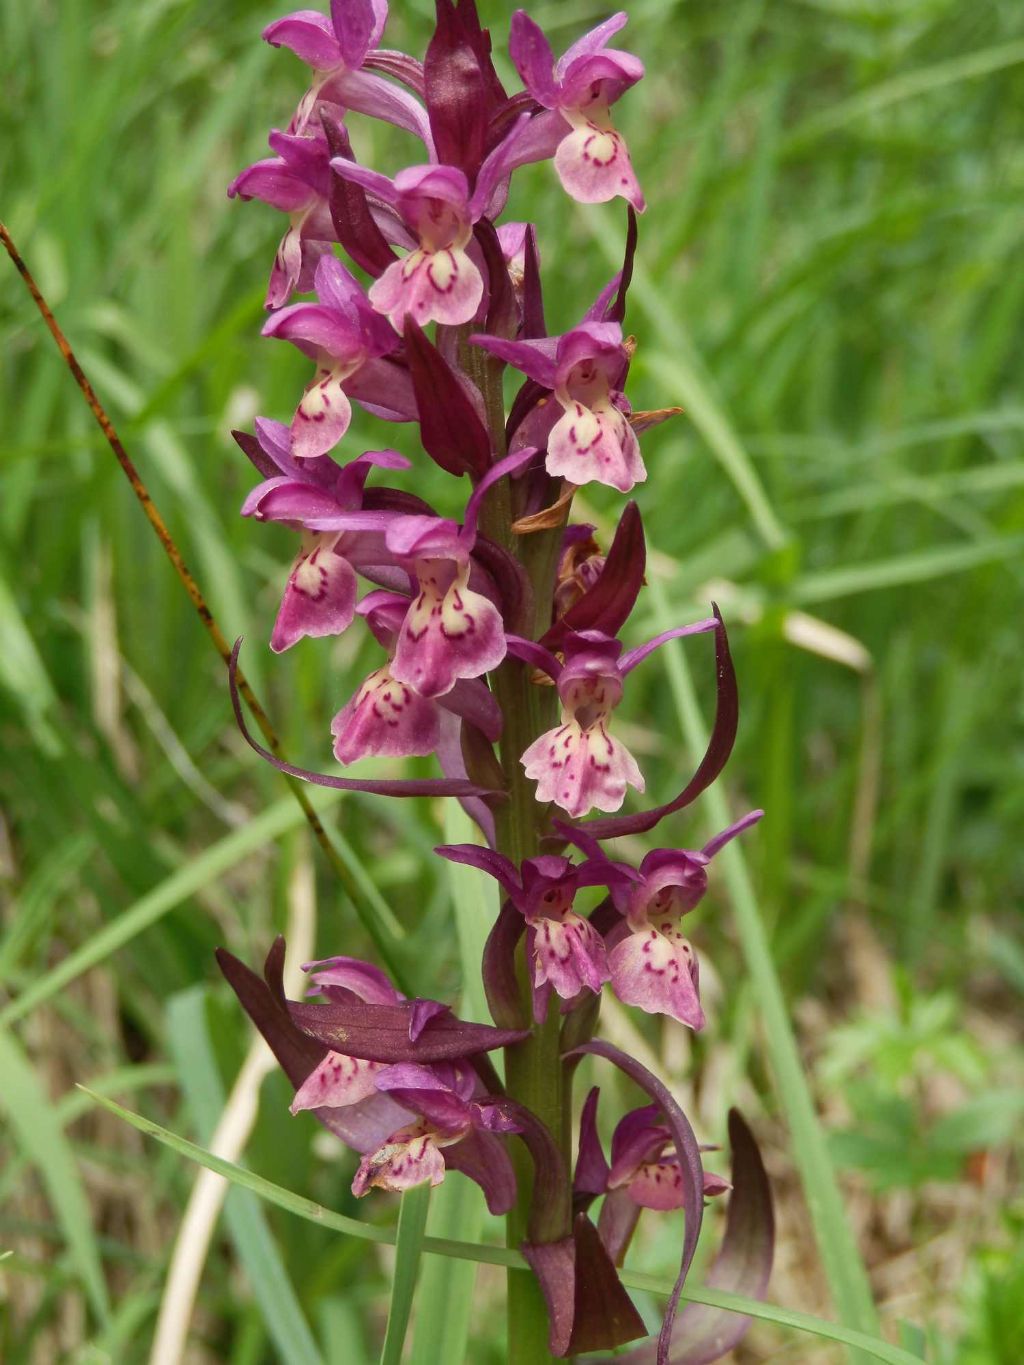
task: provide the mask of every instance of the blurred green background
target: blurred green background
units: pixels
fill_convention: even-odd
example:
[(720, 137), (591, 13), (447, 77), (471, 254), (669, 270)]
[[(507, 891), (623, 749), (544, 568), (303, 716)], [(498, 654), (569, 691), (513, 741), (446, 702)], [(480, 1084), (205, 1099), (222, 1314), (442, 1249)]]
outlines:
[[(944, 1365), (1017, 1365), (1024, 1356), (1024, 1215), (1012, 1142), (1024, 1113), (1021, 1051), (1024, 719), (1021, 700), (1024, 464), (1020, 353), (1024, 327), (1024, 8), (1015, 0), (637, 0), (621, 44), (644, 57), (649, 76), (617, 109), (649, 201), (626, 325), (639, 342), (629, 390), (636, 408), (681, 404), (687, 413), (644, 437), (650, 480), (638, 492), (654, 555), (632, 638), (719, 601), (730, 625), (744, 703), (740, 741), (724, 782), (734, 810), (763, 804), (770, 816), (745, 845), (757, 894), (887, 1334)], [(73, 1087), (84, 1081), (197, 1141), (208, 1141), (251, 1038), (211, 959), (217, 942), (254, 961), (286, 923), (310, 954), (372, 952), (350, 904), (312, 851), (283, 785), (237, 739), (221, 667), (15, 273), (0, 260), (0, 745), (2, 934), (1, 1137), (0, 1355), (9, 1362), (146, 1360), (194, 1167), (98, 1110)], [(297, 762), (330, 767), (328, 723), (372, 658), (358, 632), (272, 658), (265, 646), (294, 541), (236, 516), (253, 476), (226, 433), (259, 413), (286, 420), (309, 369), (292, 348), (259, 340), (263, 291), (282, 221), (267, 206), (227, 202), (224, 186), (288, 119), (305, 85), (299, 61), (258, 39), (279, 8), (240, 0), (0, 0), (0, 209), (229, 636), (246, 635), (246, 665)], [(388, 1286), (388, 1255), (234, 1197), (196, 1271), (201, 1277), (186, 1357), (195, 1361), (323, 1360), (348, 1365), (376, 1359)], [(829, 1317), (831, 1310), (789, 1151), (785, 1099), (773, 1087), (727, 896), (718, 882), (693, 925), (712, 1023), (699, 1040), (613, 1010), (607, 1031), (654, 1056), (687, 1101), (703, 1139), (721, 1137), (728, 1104), (741, 1103), (765, 1144), (781, 1215), (773, 1300)], [(480, 886), (455, 885), (467, 908), (461, 941), (452, 930), (452, 878), (427, 851), (458, 823), (437, 804), (346, 798), (333, 816), (364, 905), (394, 909), (424, 992), (457, 997)], [(547, 165), (517, 175), (509, 214), (538, 223), (550, 328), (574, 322), (621, 258), (622, 207), (571, 205)], [(268, 1078), (245, 1161), (272, 1180), (362, 1218), (390, 1221), (390, 1200), (353, 1206), (350, 1165), (309, 1119), (290, 1120), (282, 1077)], [(654, 662), (634, 676), (620, 726), (662, 800), (691, 761), (681, 731), (678, 678)], [(462, 1284), (469, 1360), (500, 1361), (500, 1277), (487, 1270)], [(841, 1358), (812, 1339), (760, 1326), (734, 1358), (817, 1362)], [(533, 9), (559, 51), (608, 9), (568, 0)], [(411, 144), (352, 117), (357, 153), (389, 172), (417, 156)], [(421, 54), (430, 6), (396, 3), (386, 42)], [(459, 492), (422, 458), (407, 485), (454, 509)], [(413, 429), (390, 430), (358, 415), (350, 441), (412, 448)], [(434, 1216), (464, 1230), (478, 1218), (454, 1183)], [(637, 1249), (645, 1269), (672, 1266), (672, 1238), (656, 1232)], [(699, 809), (658, 834), (691, 846), (708, 832)], [(502, 59), (510, 5), (481, 3)], [(600, 494), (584, 506), (606, 532), (619, 503)], [(706, 702), (711, 666), (698, 641), (689, 655)]]

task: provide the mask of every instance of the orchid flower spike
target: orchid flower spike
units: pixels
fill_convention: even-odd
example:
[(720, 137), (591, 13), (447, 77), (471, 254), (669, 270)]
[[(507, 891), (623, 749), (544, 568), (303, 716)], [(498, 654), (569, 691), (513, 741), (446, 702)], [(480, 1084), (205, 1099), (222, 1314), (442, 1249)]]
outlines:
[(621, 195), (639, 212), (646, 206), (624, 140), (612, 124), (608, 107), (644, 76), (643, 62), (631, 54), (606, 47), (609, 40), (627, 23), (627, 14), (620, 12), (578, 39), (556, 63), (550, 45), (543, 31), (522, 9), (513, 14), (509, 52), (529, 94), (556, 118), (560, 134), (553, 161), (564, 189), (580, 203), (600, 203)]

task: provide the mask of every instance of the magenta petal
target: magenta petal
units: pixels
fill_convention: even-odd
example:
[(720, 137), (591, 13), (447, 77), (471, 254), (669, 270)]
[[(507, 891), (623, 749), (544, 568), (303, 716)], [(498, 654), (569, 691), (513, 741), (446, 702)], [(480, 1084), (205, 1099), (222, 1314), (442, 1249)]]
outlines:
[(433, 851), (451, 862), (474, 867), (485, 872), (496, 879), (508, 893), (520, 890), (520, 884), (514, 864), (504, 855), (489, 848), (472, 844), (438, 846)]
[(388, 11), (387, 0), (330, 0), (331, 20), (341, 54), (346, 66), (351, 69), (361, 66), (369, 49), (377, 45), (384, 28)]
[(330, 993), (331, 988), (347, 991), (366, 1002), (382, 1004), (398, 1004), (402, 998), (397, 992), (385, 973), (373, 964), (347, 956), (335, 956), (330, 958), (309, 962), (302, 965), (302, 970), (310, 976), (309, 993)]
[(554, 56), (548, 39), (537, 23), (522, 10), (518, 10), (513, 15), (510, 28), (509, 54), (525, 87), (536, 100), (547, 108), (553, 108), (557, 100), (557, 92), (554, 78)]
[(610, 38), (620, 31), (628, 23), (628, 15), (623, 11), (619, 11), (586, 33), (568, 48), (558, 62), (557, 73), (561, 80), (569, 66), (583, 58), (594, 55), (605, 48)]
[(624, 676), (650, 654), (672, 639), (684, 638), (717, 630), (719, 622), (717, 617), (713, 616), (688, 625), (669, 629), (652, 638), (644, 644), (623, 654), (619, 663), (620, 670)]
[(342, 633), (353, 620), (357, 590), (356, 576), (351, 566), (331, 549), (319, 544), (309, 553), (300, 556), (289, 578), (271, 638), (271, 649), (280, 652), (290, 647), (304, 636), (319, 637)]
[(292, 213), (304, 208), (310, 201), (312, 196), (311, 187), (293, 173), (280, 158), (269, 158), (256, 163), (244, 169), (230, 184), (227, 192), (229, 197), (237, 196), (246, 199), (257, 198), (282, 211)]
[(262, 35), (265, 41), (276, 47), (286, 47), (315, 70), (326, 70), (338, 64), (342, 56), (332, 27), (327, 17), (314, 11), (304, 10), (285, 16), (267, 26)]
[(547, 389), (553, 389), (557, 381), (556, 352), (557, 344), (554, 339), (542, 339), (530, 341), (515, 341), (483, 334), (474, 334), (470, 338), (471, 342), (518, 369)]
[(430, 1022), (442, 1014), (450, 1012), (450, 1007), (440, 1002), (419, 998), (412, 1001), (409, 1025), (409, 1037), (411, 1042), (415, 1043)]
[(707, 842), (701, 851), (705, 857), (711, 858), (723, 847), (740, 834), (760, 821), (764, 816), (765, 812), (760, 809), (755, 809), (741, 817)]
[(345, 72), (330, 81), (327, 88), (331, 96), (347, 108), (388, 122), (407, 131), (421, 139), (429, 155), (433, 153), (434, 145), (427, 113), (414, 96), (393, 83), (365, 70)]

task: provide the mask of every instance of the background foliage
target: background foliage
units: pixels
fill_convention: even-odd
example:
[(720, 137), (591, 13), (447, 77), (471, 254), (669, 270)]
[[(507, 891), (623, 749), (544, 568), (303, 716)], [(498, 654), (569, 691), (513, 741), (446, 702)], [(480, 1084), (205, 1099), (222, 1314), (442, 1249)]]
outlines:
[[(727, 782), (732, 806), (765, 805), (770, 817), (747, 843), (755, 887), (889, 1335), (941, 1362), (1007, 1365), (1024, 1357), (1019, 1314), (1024, 1262), (1012, 1140), (1020, 1122), (1021, 893), (1024, 736), (1020, 688), (1024, 497), (1019, 345), (1024, 325), (1024, 14), (1015, 0), (636, 0), (625, 44), (648, 62), (649, 79), (618, 107), (649, 202), (627, 325), (640, 336), (631, 395), (638, 408), (681, 403), (688, 413), (644, 439), (651, 478), (639, 497), (653, 547), (650, 618), (689, 614), (715, 594), (732, 625), (745, 716)], [(251, 1040), (213, 965), (217, 942), (252, 960), (285, 924), (316, 953), (371, 951), (351, 907), (314, 858), (282, 786), (237, 740), (221, 668), (12, 271), (0, 300), (0, 687), (1, 988), (10, 1001), (0, 1044), (4, 1166), (0, 1175), (0, 1353), (6, 1361), (146, 1359), (174, 1238), (196, 1169), (93, 1107), (72, 1085), (87, 1082), (200, 1142), (208, 1140)], [(329, 719), (359, 678), (359, 635), (271, 659), (264, 646), (291, 549), (289, 533), (236, 518), (251, 475), (225, 433), (258, 413), (285, 418), (307, 374), (302, 357), (258, 339), (263, 289), (281, 222), (264, 206), (227, 204), (224, 187), (298, 102), (304, 71), (257, 37), (279, 8), (242, 0), (0, 0), (0, 206), (229, 635), (246, 634), (248, 667), (298, 762), (327, 764)], [(194, 1360), (373, 1360), (380, 1346), (391, 1254), (297, 1222), (233, 1193), (205, 1263), (190, 1340)], [(788, 1151), (785, 1095), (772, 1085), (727, 898), (718, 884), (694, 926), (714, 1022), (699, 1040), (611, 1011), (608, 1030), (660, 1059), (707, 1139), (722, 1136), (727, 1105), (740, 1102), (766, 1144), (782, 1215), (775, 1301), (830, 1314)], [(449, 871), (427, 855), (447, 819), (439, 805), (347, 798), (335, 813), (360, 898), (392, 907), (423, 990), (457, 997), (462, 977)], [(539, 223), (551, 329), (571, 324), (615, 266), (622, 213), (569, 204), (547, 166), (519, 173), (514, 211)], [(351, 1166), (307, 1120), (288, 1117), (283, 1079), (268, 1078), (245, 1160), (255, 1171), (344, 1213), (392, 1222), (388, 1200), (352, 1205)], [(656, 665), (636, 675), (622, 726), (661, 800), (687, 763), (676, 694)], [(476, 1362), (501, 1360), (498, 1271), (483, 1269), (467, 1323), (446, 1323)], [(831, 1360), (830, 1348), (758, 1327), (737, 1358)], [(534, 9), (558, 47), (606, 12), (575, 0)], [(425, 0), (396, 2), (388, 43), (419, 52), (430, 20)], [(474, 1238), (478, 1216), (453, 1180), (430, 1228)], [(455, 889), (464, 945), (491, 909), (473, 882)], [(392, 168), (409, 149), (359, 125), (356, 151)], [(672, 1241), (657, 1233), (636, 1248), (641, 1269), (667, 1270)], [(470, 1297), (469, 1269), (446, 1261), (441, 1291)], [(445, 503), (444, 477), (421, 464), (409, 484)], [(692, 847), (706, 831), (698, 810), (665, 834)], [(360, 416), (355, 439), (414, 447)], [(498, 45), (512, 7), (483, 0)], [(413, 1320), (414, 1360), (441, 1328)], [(90, 944), (90, 971), (52, 974)], [(604, 500), (587, 509), (606, 528)]]

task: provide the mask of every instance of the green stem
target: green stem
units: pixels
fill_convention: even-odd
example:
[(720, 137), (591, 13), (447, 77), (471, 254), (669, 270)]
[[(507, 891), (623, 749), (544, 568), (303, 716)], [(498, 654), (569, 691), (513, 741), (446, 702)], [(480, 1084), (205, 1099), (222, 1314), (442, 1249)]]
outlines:
[[(526, 779), (519, 759), (531, 742), (552, 725), (556, 698), (554, 689), (533, 684), (529, 668), (510, 658), (489, 677), (505, 721), (499, 750), (508, 797), (496, 813), (497, 849), (518, 865), (540, 852), (540, 836), (547, 814), (536, 802), (532, 782)], [(505, 1051), (506, 1092), (544, 1122), (560, 1144), (568, 1164), (568, 1108), (570, 1092), (560, 1054), (560, 1014), (555, 1003), (543, 1024), (534, 1026), (528, 1039)], [(479, 526), (483, 534), (517, 556), (529, 572), (536, 600), (535, 634), (544, 628), (552, 597), (559, 531), (521, 538), (512, 531), (517, 491), (509, 480), (502, 480), (485, 499)], [(512, 1365), (544, 1365), (554, 1359), (548, 1349), (548, 1311), (535, 1277), (509, 1272), (507, 1288), (508, 1343), (506, 1360)], [(460, 339), (460, 362), (482, 392), (496, 459), (505, 452), (502, 367)], [(517, 1249), (526, 1237), (533, 1183), (532, 1162), (523, 1143), (514, 1141), (512, 1153), (517, 1179), (517, 1202), (507, 1219), (507, 1245)], [(519, 977), (525, 1008), (530, 1009), (526, 961), (519, 962)]]

